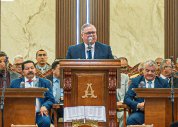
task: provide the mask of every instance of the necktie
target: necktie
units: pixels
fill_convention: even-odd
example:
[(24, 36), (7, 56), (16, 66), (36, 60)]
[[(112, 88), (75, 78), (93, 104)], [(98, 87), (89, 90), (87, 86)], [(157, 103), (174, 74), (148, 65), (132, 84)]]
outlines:
[(32, 83), (33, 81), (34, 80), (30, 79), (26, 82), (28, 82), (27, 86), (24, 86), (27, 88), (32, 87)]
[(92, 59), (92, 56), (91, 49), (87, 51), (88, 59)]
[(153, 88), (151, 87), (152, 81), (148, 81), (148, 88)]
[(32, 85), (32, 81), (34, 81), (30, 79), (27, 81), (30, 85), (31, 86)]

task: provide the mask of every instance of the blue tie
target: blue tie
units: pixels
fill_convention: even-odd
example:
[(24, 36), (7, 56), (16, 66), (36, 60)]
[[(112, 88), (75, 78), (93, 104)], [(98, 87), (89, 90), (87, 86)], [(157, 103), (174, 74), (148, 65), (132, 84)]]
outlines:
[(148, 81), (148, 88), (153, 88), (151, 87), (152, 81)]
[(92, 59), (92, 56), (91, 49), (87, 51), (88, 59)]

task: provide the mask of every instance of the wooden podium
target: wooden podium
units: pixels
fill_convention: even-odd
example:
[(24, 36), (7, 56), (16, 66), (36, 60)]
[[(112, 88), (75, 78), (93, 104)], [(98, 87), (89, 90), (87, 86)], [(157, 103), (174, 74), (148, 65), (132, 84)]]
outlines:
[[(62, 78), (62, 84), (64, 84), (64, 107), (77, 106), (105, 106), (106, 110), (106, 122), (99, 123), (98, 122), (99, 126), (106, 127), (118, 127), (117, 123), (116, 110), (116, 88), (119, 87), (120, 83), (120, 71), (119, 73), (120, 61), (118, 60), (83, 60), (77, 59), (79, 60), (61, 60), (60, 63)], [(70, 127), (72, 123), (64, 123), (64, 127), (68, 126)]]
[[(44, 96), (44, 92), (48, 89), (44, 88), (6, 88), (5, 92), (4, 107), (4, 127), (9, 127), (12, 125), (10, 124), (19, 125), (35, 125), (35, 117), (36, 115), (35, 110), (36, 98), (43, 98)], [(0, 112), (0, 127), (2, 124), (2, 112)], [(0, 89), (0, 95), (2, 95), (2, 89)]]
[[(172, 122), (172, 111), (171, 98), (170, 100), (171, 94), (171, 89), (169, 88), (166, 89), (162, 88), (156, 88), (152, 89), (148, 88), (136, 88), (133, 90), (137, 93), (137, 97), (140, 97), (145, 98), (145, 123), (146, 125), (153, 124), (154, 126), (155, 127), (170, 127), (170, 125)], [(178, 89), (173, 89), (175, 90), (174, 107), (174, 120), (177, 121), (178, 119)]]

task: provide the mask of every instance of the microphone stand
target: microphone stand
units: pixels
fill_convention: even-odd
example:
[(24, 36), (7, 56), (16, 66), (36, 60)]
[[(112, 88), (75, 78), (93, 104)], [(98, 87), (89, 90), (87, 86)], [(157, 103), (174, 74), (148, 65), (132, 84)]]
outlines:
[(5, 67), (5, 73), (3, 77), (3, 85), (1, 99), (1, 104), (0, 102), (1, 107), (1, 111), (2, 115), (1, 113), (2, 117), (2, 121), (1, 119), (2, 123), (2, 127), (4, 127), (4, 101), (5, 95), (5, 91), (7, 84), (6, 86), (7, 81), (6, 83), (7, 79), (7, 70)]
[[(172, 110), (172, 123), (174, 123), (174, 88), (173, 79), (174, 75), (172, 71), (171, 76), (171, 80), (170, 78), (171, 84), (171, 96)], [(173, 59), (171, 59), (171, 64), (173, 70)]]

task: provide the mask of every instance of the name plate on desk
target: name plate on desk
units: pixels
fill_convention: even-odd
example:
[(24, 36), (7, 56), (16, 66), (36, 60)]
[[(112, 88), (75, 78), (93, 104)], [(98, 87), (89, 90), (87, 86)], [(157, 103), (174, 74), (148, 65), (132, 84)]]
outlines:
[(106, 122), (106, 116), (105, 107), (103, 106), (76, 106), (74, 107), (65, 107), (64, 110), (64, 122), (71, 122), (76, 120), (80, 120), (84, 121), (85, 124), (85, 120), (91, 120), (101, 122)]

